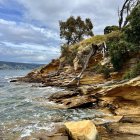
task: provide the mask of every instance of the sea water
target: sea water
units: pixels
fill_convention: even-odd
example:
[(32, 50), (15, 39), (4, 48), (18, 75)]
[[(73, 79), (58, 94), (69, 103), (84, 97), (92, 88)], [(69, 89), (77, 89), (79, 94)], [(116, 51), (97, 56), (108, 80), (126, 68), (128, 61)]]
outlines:
[(99, 116), (100, 112), (97, 111), (92, 109), (59, 109), (56, 104), (48, 101), (47, 99), (51, 94), (65, 89), (63, 89), (56, 87), (41, 87), (40, 85), (31, 83), (10, 83), (10, 78), (12, 78), (26, 75), (29, 71), (25, 70), (0, 70), (0, 140), (11, 140), (18, 136), (24, 137), (29, 135), (33, 132), (42, 129), (51, 129), (51, 125), (52, 123), (69, 121), (74, 120), (80, 120), (89, 118), (93, 118), (98, 114)]

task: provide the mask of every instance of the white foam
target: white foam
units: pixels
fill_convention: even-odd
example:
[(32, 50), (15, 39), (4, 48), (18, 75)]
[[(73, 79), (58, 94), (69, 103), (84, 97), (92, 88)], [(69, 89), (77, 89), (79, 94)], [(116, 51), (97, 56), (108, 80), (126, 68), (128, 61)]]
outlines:
[(32, 100), (28, 98), (27, 98), (23, 101), (28, 102), (32, 102)]
[(21, 133), (21, 138), (28, 136), (30, 136), (33, 131), (33, 130), (30, 129), (26, 129), (23, 133), (22, 135)]

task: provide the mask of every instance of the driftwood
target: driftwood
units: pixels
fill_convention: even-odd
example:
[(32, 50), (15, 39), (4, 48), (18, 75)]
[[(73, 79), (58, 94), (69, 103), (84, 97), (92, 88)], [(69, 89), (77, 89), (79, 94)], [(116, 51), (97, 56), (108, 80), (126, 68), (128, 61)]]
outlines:
[(85, 62), (83, 67), (81, 71), (78, 76), (77, 76), (70, 81), (67, 85), (67, 86), (70, 85), (75, 82), (77, 83), (77, 87), (80, 83), (80, 79), (83, 73), (86, 69), (88, 65), (89, 61), (92, 56), (96, 55), (97, 50), (98, 51), (101, 51), (103, 54), (103, 58), (105, 55), (106, 48), (106, 44), (104, 41), (102, 44), (96, 45), (92, 44), (91, 48), (89, 52), (89, 53), (85, 59), (85, 61), (83, 62)]

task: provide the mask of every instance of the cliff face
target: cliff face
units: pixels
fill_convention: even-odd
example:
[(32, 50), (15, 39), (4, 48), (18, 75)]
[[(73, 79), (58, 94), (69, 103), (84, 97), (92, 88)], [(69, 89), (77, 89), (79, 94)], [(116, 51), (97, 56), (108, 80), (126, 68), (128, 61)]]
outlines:
[(62, 49), (62, 53), (59, 59), (54, 60), (53, 59), (51, 63), (33, 71), (23, 78), (19, 79), (28, 82), (41, 82), (45, 85), (58, 86), (76, 86), (79, 82), (79, 85), (84, 85), (103, 84), (112, 81), (119, 81), (123, 80), (123, 77), (124, 73), (135, 66), (135, 64), (139, 62), (140, 58), (140, 52), (133, 54), (130, 53), (130, 55), (126, 62), (123, 65), (123, 69), (118, 72), (113, 71), (113, 66), (111, 62), (109, 54), (108, 49), (105, 43), (110, 38), (118, 36), (119, 32), (116, 32), (106, 35), (95, 36), (95, 37), (88, 39), (74, 45), (70, 46), (64, 46)]

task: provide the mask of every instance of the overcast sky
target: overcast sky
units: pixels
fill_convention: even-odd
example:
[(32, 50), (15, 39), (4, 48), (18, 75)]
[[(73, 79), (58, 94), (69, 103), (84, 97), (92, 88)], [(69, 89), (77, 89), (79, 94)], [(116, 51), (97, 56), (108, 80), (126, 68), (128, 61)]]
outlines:
[(0, 0), (0, 60), (7, 61), (21, 62), (38, 63), (48, 63), (51, 59), (56, 58), (60, 55), (60, 47), (61, 41), (59, 37), (59, 20), (66, 20), (70, 16), (80, 16), (84, 19), (85, 18), (90, 18), (94, 24), (94, 28), (93, 30), (94, 34), (103, 34), (103, 30), (105, 26), (110, 25), (118, 25), (118, 14), (117, 16), (118, 7), (120, 7), (124, 0)]

